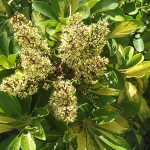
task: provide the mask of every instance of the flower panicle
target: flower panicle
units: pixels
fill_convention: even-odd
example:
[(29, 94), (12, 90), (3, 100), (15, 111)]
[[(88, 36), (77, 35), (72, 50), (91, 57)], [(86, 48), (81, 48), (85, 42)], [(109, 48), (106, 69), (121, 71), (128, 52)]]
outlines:
[(78, 82), (85, 80), (84, 81), (90, 84), (95, 77), (98, 77), (103, 74), (106, 69), (106, 65), (108, 64), (108, 59), (106, 58), (102, 58), (100, 55), (104, 46), (106, 45), (107, 37), (109, 31), (107, 27), (107, 22), (102, 20), (100, 20), (96, 23), (94, 23), (90, 25), (86, 25), (81, 21), (81, 17), (82, 17), (80, 13), (76, 13), (69, 19), (62, 33), (61, 38), (61, 44), (59, 48), (59, 51), (62, 57), (62, 61), (67, 64), (68, 67), (74, 70), (75, 74), (75, 78), (79, 81)]
[(35, 94), (38, 90), (38, 87), (40, 82), (45, 80), (48, 76), (54, 72), (54, 68), (50, 60), (50, 48), (49, 48), (47, 43), (46, 42), (38, 32), (37, 28), (36, 28), (32, 25), (31, 21), (29, 21), (21, 14), (18, 15), (13, 17), (11, 20), (14, 30), (14, 36), (15, 38), (22, 47), (22, 51), (20, 53), (21, 62), (21, 66), (25, 73), (21, 75), (21, 79), (16, 73), (12, 75), (9, 77), (4, 78), (0, 86), (0, 90), (12, 94), (10, 95), (18, 96), (22, 98), (26, 98), (27, 96)]
[(57, 80), (59, 81), (53, 81), (54, 91), (50, 98), (50, 102), (49, 102), (52, 109), (55, 117), (58, 119), (63, 121), (67, 123), (74, 122), (77, 116), (77, 99), (75, 95), (76, 91), (76, 90), (70, 81), (68, 80), (65, 81), (61, 79)]

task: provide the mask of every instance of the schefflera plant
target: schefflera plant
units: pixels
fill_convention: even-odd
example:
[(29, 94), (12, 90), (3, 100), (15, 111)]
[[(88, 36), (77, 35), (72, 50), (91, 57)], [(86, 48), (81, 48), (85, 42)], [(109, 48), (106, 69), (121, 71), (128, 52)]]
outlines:
[[(67, 67), (73, 71), (73, 76), (69, 77), (70, 78), (77, 81), (78, 85), (79, 84), (85, 83), (89, 85), (100, 76), (103, 75), (105, 70), (108, 63), (108, 59), (99, 55), (106, 43), (106, 38), (109, 32), (106, 21), (100, 21), (96, 23), (90, 25), (86, 25), (81, 21), (82, 15), (79, 13), (77, 13), (71, 17), (70, 17), (61, 35), (61, 43), (58, 49), (59, 55), (60, 53), (61, 60)], [(9, 77), (4, 78), (0, 86), (0, 90), (21, 98), (25, 98), (34, 94), (37, 93), (39, 85), (47, 80), (52, 77), (55, 72), (57, 68), (51, 63), (52, 55), (51, 50), (48, 46), (45, 40), (39, 34), (37, 28), (33, 27), (32, 23), (25, 18), (22, 14), (13, 17), (11, 20), (14, 30), (14, 37), (22, 47), (22, 51), (20, 52), (21, 64), (22, 70), (18, 71), (14, 74)], [(75, 96), (75, 88), (69, 80), (65, 81), (67, 79), (58, 80), (57, 75), (56, 75), (52, 85), (56, 91), (53, 92), (52, 96), (50, 96), (50, 106), (51, 106), (55, 117), (67, 123), (74, 122), (77, 115), (77, 99)], [(61, 74), (65, 76), (65, 70)], [(47, 83), (45, 83), (43, 87), (44, 89)]]
[[(138, 122), (134, 116), (141, 110), (145, 117), (149, 108), (143, 96), (149, 76), (142, 78), (146, 72), (149, 72), (150, 61), (141, 63), (144, 59), (140, 52), (144, 49), (142, 41), (145, 37), (143, 33), (144, 31), (148, 40), (149, 36), (148, 28), (144, 30), (137, 31), (144, 27), (142, 20), (147, 26), (149, 22), (145, 10), (150, 6), (146, 4), (148, 0), (141, 2), (110, 0), (83, 0), (73, 0), (69, 1), (63, 0), (60, 1), (56, 0), (42, 0), (27, 1), (16, 0), (14, 1), (1, 1), (5, 8), (2, 9), (0, 15), (0, 33), (0, 43), (0, 53), (2, 49), (6, 56), (0, 57), (0, 63), (4, 66), (0, 68), (0, 76), (2, 76), (1, 69), (7, 71), (15, 69), (15, 61), (9, 68), (8, 65), (11, 57), (6, 58), (9, 54), (6, 44), (7, 32), (10, 27), (7, 23), (9, 18), (18, 11), (22, 12), (38, 26), (42, 29), (44, 36), (38, 33), (40, 31), (20, 14), (21, 23), (17, 26), (16, 17), (12, 20), (14, 28), (15, 39), (21, 45), (22, 49), (19, 55), (21, 59), (20, 64), (17, 63), (18, 70), (10, 77), (2, 78), (3, 91), (7, 93), (0, 92), (0, 133), (12, 130), (17, 128), (20, 132), (14, 131), (17, 136), (11, 137), (0, 144), (0, 149), (6, 150), (16, 149), (31, 150), (40, 149), (81, 150), (85, 149), (92, 150), (110, 149), (123, 150), (131, 150), (130, 146), (122, 138), (126, 129), (131, 129), (129, 133), (129, 142), (133, 140), (131, 143), (133, 149), (138, 149), (141, 142), (138, 129), (140, 124), (143, 132), (143, 122)], [(108, 33), (107, 22), (99, 18), (107, 18), (112, 31), (107, 41), (107, 36)], [(132, 44), (136, 49), (135, 53), (133, 49), (125, 46)], [(108, 62), (109, 57), (109, 64), (108, 73), (106, 69)], [(8, 63), (3, 65), (2, 58)], [(19, 33), (21, 25), (24, 31)], [(98, 80), (94, 86), (92, 86), (94, 80)], [(47, 44), (47, 40), (52, 47), (51, 49)], [(42, 87), (49, 91), (43, 91)], [(130, 5), (133, 9), (129, 11)], [(17, 125), (15, 121), (19, 118)], [(82, 21), (83, 17), (87, 19)], [(145, 56), (150, 55), (147, 52)], [(15, 97), (9, 96), (9, 93)], [(30, 109), (26, 112), (24, 109)], [(69, 19), (65, 18), (70, 15)], [(52, 53), (56, 52), (57, 56)], [(48, 38), (44, 43), (44, 39)], [(149, 60), (149, 56), (145, 58)], [(22, 36), (22, 33), (27, 36)], [(11, 53), (12, 49), (9, 46)], [(18, 105), (21, 103), (22, 107)], [(81, 12), (76, 14), (75, 12)], [(107, 42), (108, 46), (105, 46)]]
[[(63, 122), (67, 125), (68, 127), (69, 123), (78, 122), (78, 92), (84, 95), (88, 95), (89, 90), (83, 91), (80, 89), (80, 85), (85, 85), (91, 87), (94, 81), (95, 81), (106, 72), (106, 66), (108, 63), (108, 59), (100, 56), (103, 48), (106, 44), (107, 38), (109, 31), (107, 27), (107, 22), (101, 20), (96, 23), (93, 23), (89, 25), (84, 24), (81, 19), (82, 17), (80, 13), (76, 13), (68, 19), (66, 25), (62, 31), (60, 40), (60, 44), (57, 49), (59, 55), (59, 59), (53, 60), (52, 48), (49, 48), (46, 40), (38, 33), (38, 29), (32, 25), (32, 23), (25, 18), (23, 14), (19, 14), (10, 19), (14, 29), (14, 37), (15, 39), (21, 47), (20, 58), (20, 70), (16, 70), (16, 72), (10, 76), (3, 79), (0, 88), (1, 91), (8, 93), (13, 96), (20, 98), (20, 102), (28, 99), (26, 98), (33, 96), (41, 90), (41, 86), (42, 88), (48, 90), (50, 86), (53, 90), (49, 96), (49, 102), (48, 106), (56, 119)], [(34, 132), (31, 127), (36, 128), (41, 128), (38, 121), (34, 121), (34, 116), (33, 119), (28, 118), (23, 130), (28, 131), (26, 135), (22, 134), (21, 139), (29, 137), (31, 140), (33, 145), (33, 149), (37, 148), (34, 143), (33, 136), (39, 139), (39, 134), (43, 134), (44, 130), (40, 130), (40, 133), (36, 133), (37, 131)], [(62, 64), (61, 72), (57, 73), (58, 67), (56, 64), (60, 64), (58, 63)], [(40, 139), (45, 140), (45, 137)]]

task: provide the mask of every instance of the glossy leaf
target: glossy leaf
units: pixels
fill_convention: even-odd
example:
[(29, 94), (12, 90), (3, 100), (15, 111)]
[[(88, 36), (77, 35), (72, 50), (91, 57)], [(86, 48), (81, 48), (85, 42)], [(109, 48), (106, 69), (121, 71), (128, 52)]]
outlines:
[(134, 2), (130, 3), (126, 3), (123, 7), (124, 12), (125, 12), (130, 15), (136, 15), (134, 14), (138, 13), (138, 8), (136, 7)]
[(48, 116), (49, 112), (49, 110), (47, 108), (43, 107), (38, 107), (38, 109), (37, 107), (35, 111), (39, 118), (40, 117)]
[(1, 124), (0, 122), (0, 133), (2, 133), (10, 131), (14, 129), (14, 127), (10, 125), (5, 124)]
[(32, 123), (32, 126), (27, 128), (26, 129), (35, 137), (41, 140), (46, 140), (46, 136), (45, 135), (44, 130), (41, 124), (38, 120), (34, 120)]
[(11, 136), (7, 138), (0, 143), (0, 149), (3, 150), (9, 150), (9, 147), (13, 141), (16, 137), (17, 136)]
[(65, 133), (63, 139), (65, 142), (69, 142), (70, 141), (78, 135), (81, 130), (79, 126), (73, 126), (69, 128)]
[(85, 150), (86, 148), (86, 135), (84, 131), (80, 132), (80, 133), (77, 137), (77, 150)]
[(110, 35), (110, 38), (117, 38), (124, 37), (129, 35), (138, 29), (142, 28), (144, 26), (142, 22), (135, 20), (127, 20), (129, 21), (125, 21), (117, 25), (114, 29)]
[(20, 150), (21, 146), (21, 136), (20, 135), (16, 137), (15, 137), (10, 145), (8, 150)]
[(92, 7), (96, 5), (99, 1), (100, 0), (89, 0), (84, 4), (87, 6), (91, 9)]
[(10, 116), (14, 117), (14, 118), (22, 115), (23, 114), (21, 106), (17, 98), (10, 96), (6, 93), (2, 92), (0, 92), (0, 112), (5, 113)]
[(134, 39), (133, 40), (133, 44), (135, 48), (137, 51), (138, 52), (142, 52), (144, 49), (144, 44), (143, 39), (139, 36), (141, 35), (136, 35)]
[[(140, 97), (138, 91), (134, 85), (129, 82), (126, 82), (125, 86), (126, 96), (124, 99), (124, 101), (122, 103), (122, 107), (124, 110), (124, 115), (126, 115), (126, 117), (132, 117), (136, 115), (136, 113), (137, 115), (140, 109)], [(133, 109), (130, 109), (131, 108)]]
[(106, 106), (106, 107), (99, 109), (95, 110), (93, 113), (94, 117), (95, 116), (94, 120), (97, 120), (98, 125), (101, 125), (107, 123), (112, 122), (119, 116), (120, 112), (120, 110), (115, 109), (112, 107)]
[(5, 55), (0, 55), (0, 65), (7, 69), (10, 69), (11, 68), (11, 64), (10, 63)]
[(16, 119), (9, 117), (4, 114), (2, 115), (0, 112), (0, 123), (11, 123), (16, 121)]
[(139, 113), (141, 118), (144, 120), (145, 120), (150, 117), (150, 108), (146, 100), (142, 95), (140, 98), (141, 102), (140, 111), (140, 113)]
[(144, 58), (144, 56), (140, 53), (135, 55), (134, 55), (128, 63), (127, 62), (126, 68), (129, 68), (134, 66), (143, 62)]
[(12, 66), (13, 68), (15, 65), (17, 57), (17, 54), (10, 54), (12, 55), (8, 55), (8, 60)]
[(21, 146), (22, 150), (36, 150), (36, 146), (33, 138), (31, 134), (30, 133), (24, 134), (26, 133), (22, 133), (21, 140)]
[(105, 96), (109, 95), (114, 96), (120, 95), (119, 94), (120, 91), (116, 89), (111, 88), (108, 88), (104, 89), (100, 89), (93, 91), (91, 91), (97, 95), (107, 95)]
[(116, 150), (131, 150), (130, 146), (128, 144), (125, 140), (118, 136), (112, 134), (103, 130), (99, 129), (99, 130), (102, 134), (102, 135), (98, 137), (105, 143), (111, 147)]
[(36, 2), (33, 2), (32, 6), (35, 10), (44, 15), (48, 17), (53, 19), (57, 19), (57, 17), (54, 12), (52, 8), (48, 3), (39, 1), (34, 1)]
[(110, 51), (110, 56), (116, 55), (115, 54), (116, 52), (118, 47), (117, 42), (116, 43), (115, 39), (110, 39), (108, 42), (108, 47)]
[(145, 75), (145, 74), (150, 72), (150, 61), (145, 61), (141, 63), (128, 69), (125, 71), (125, 75), (129, 78), (134, 77), (139, 78)]
[(6, 31), (5, 31), (1, 33), (0, 38), (0, 48), (3, 52), (4, 55), (8, 55), (9, 53), (8, 49), (9, 43), (7, 33)]
[(130, 62), (131, 58), (132, 59), (134, 52), (134, 48), (130, 46), (127, 47), (123, 49), (123, 50), (125, 58), (126, 63)]
[(126, 17), (124, 13), (120, 8), (115, 8), (117, 9), (107, 11), (107, 12), (104, 13), (107, 14), (111, 20), (116, 21), (123, 21), (127, 18)]
[(114, 121), (110, 123), (107, 123), (103, 125), (99, 126), (101, 127), (108, 130), (117, 134), (121, 134), (125, 132), (128, 128), (126, 128), (120, 125), (118, 122)]
[(82, 19), (85, 19), (89, 17), (90, 13), (90, 8), (86, 6), (83, 6), (81, 7), (76, 11), (79, 12), (82, 14)]
[(104, 0), (102, 0), (98, 2), (91, 10), (92, 13), (104, 11), (112, 10), (116, 8), (117, 8), (118, 4), (118, 1), (116, 0), (106, 0), (108, 1)]

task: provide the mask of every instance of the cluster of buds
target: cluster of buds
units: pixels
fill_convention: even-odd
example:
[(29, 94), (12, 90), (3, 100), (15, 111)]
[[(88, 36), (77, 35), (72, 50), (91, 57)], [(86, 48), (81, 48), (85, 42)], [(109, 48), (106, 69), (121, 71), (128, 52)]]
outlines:
[(90, 83), (92, 82), (93, 78), (93, 74), (98, 77), (99, 76), (105, 72), (106, 67), (105, 67), (108, 62), (108, 59), (104, 58), (102, 58), (99, 56), (102, 50), (106, 43), (106, 38), (109, 32), (106, 21), (99, 21), (90, 25), (85, 25), (81, 20), (81, 14), (77, 13), (71, 17), (68, 21), (62, 33), (61, 38), (61, 44), (59, 48), (60, 53), (62, 57), (62, 61), (67, 64), (69, 68), (72, 68), (77, 76), (74, 77), (80, 82), (80, 80)]
[(50, 98), (50, 105), (53, 111), (54, 115), (57, 119), (61, 120), (68, 124), (68, 123), (73, 122), (75, 121), (77, 114), (77, 99), (75, 95), (76, 90), (75, 89), (71, 82), (68, 80), (65, 81), (61, 79), (58, 79), (58, 81), (53, 82), (54, 89), (55, 89), (53, 93)]
[(37, 28), (33, 27), (32, 23), (25, 18), (24, 15), (20, 14), (18, 15), (13, 17), (11, 20), (14, 30), (14, 34), (15, 38), (22, 47), (22, 50), (20, 54), (21, 61), (21, 65), (23, 69), (25, 72), (21, 77), (22, 78), (18, 77), (18, 73), (4, 79), (3, 80), (1, 85), (0, 86), (0, 90), (12, 94), (10, 95), (18, 96), (22, 98), (24, 98), (28, 96), (28, 95), (32, 95), (36, 93), (38, 88), (39, 82), (43, 81), (47, 78), (49, 74), (53, 73), (54, 68), (51, 63), (50, 58), (51, 54), (48, 45), (38, 32)]
[(28, 96), (29, 95), (33, 95), (33, 93), (36, 93), (38, 89), (38, 85), (37, 81), (34, 80), (34, 78), (28, 76), (26, 72), (25, 71), (21, 72), (22, 71), (17, 71), (15, 74), (9, 77), (5, 78), (0, 86), (0, 89), (1, 91), (9, 93), (14, 96), (18, 95), (19, 97), (24, 98)]

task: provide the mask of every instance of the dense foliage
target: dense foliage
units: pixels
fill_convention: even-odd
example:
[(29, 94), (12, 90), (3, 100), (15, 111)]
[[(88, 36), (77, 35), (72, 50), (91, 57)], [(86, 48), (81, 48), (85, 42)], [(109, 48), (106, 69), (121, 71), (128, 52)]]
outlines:
[(0, 150), (101, 150), (139, 150), (150, 149), (146, 144), (145, 136), (150, 130), (150, 96), (149, 92), (150, 88), (149, 80), (150, 72), (150, 0), (0, 0), (0, 135), (1, 137)]

